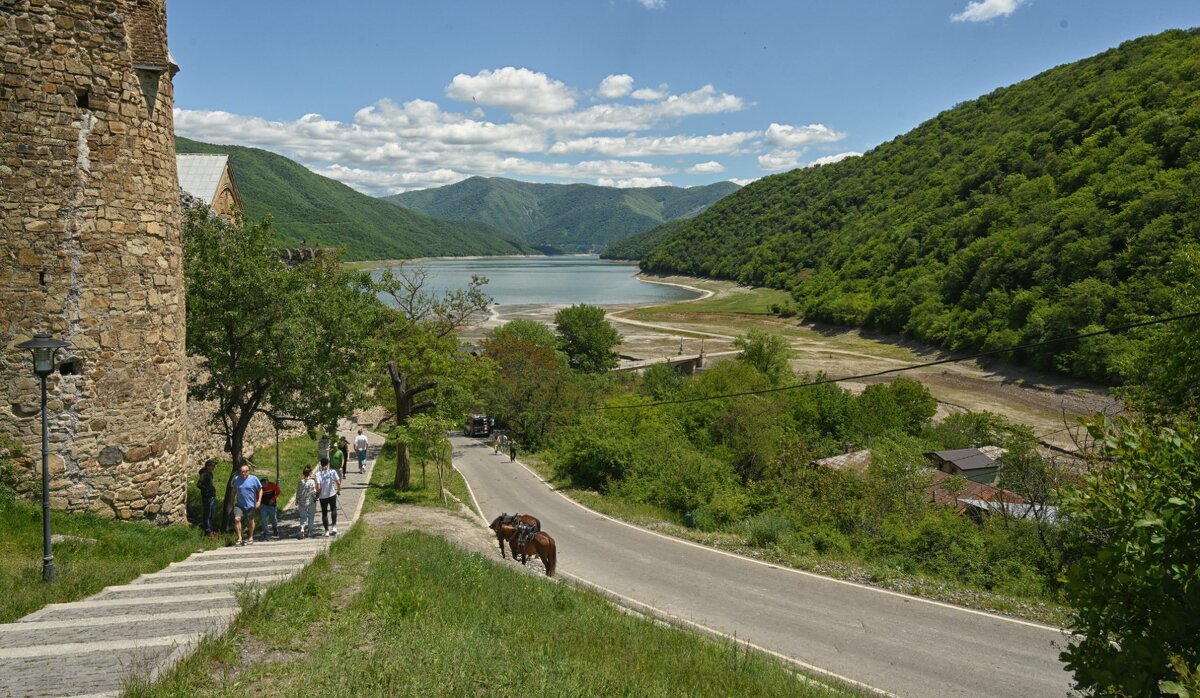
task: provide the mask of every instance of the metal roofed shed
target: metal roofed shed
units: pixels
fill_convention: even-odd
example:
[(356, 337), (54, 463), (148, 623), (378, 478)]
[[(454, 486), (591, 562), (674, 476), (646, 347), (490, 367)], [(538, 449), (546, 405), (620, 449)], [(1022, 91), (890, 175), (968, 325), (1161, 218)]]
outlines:
[(180, 189), (204, 201), (211, 209), (225, 220), (232, 223), (235, 219), (236, 211), (242, 209), (242, 204), (233, 175), (228, 154), (184, 154), (176, 154), (177, 173)]
[(961, 475), (971, 481), (986, 484), (993, 483), (1002, 465), (999, 459), (1006, 451), (1002, 448), (990, 446), (976, 448), (960, 449), (925, 453), (924, 455), (932, 461), (937, 469), (951, 475)]
[(871, 463), (872, 455), (870, 450), (860, 450), (822, 459), (811, 461), (810, 465), (814, 467), (823, 467), (838, 470), (847, 470), (861, 475), (866, 473)]

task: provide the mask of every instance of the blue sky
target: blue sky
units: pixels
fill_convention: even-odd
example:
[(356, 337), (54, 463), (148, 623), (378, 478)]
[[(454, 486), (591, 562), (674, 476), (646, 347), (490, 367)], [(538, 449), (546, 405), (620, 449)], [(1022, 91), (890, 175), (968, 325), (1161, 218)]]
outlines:
[(766, 175), (862, 153), (961, 102), (1149, 33), (1200, 26), (1200, 0), (844, 0), (726, 1), (692, 0), (462, 0), (403, 2), (279, 0), (168, 0), (169, 45), (182, 70), (175, 79), (176, 133), (205, 142), (253, 146), (279, 153), (373, 196), (448, 184), (473, 175), (624, 186), (695, 185), (727, 180), (744, 183)]

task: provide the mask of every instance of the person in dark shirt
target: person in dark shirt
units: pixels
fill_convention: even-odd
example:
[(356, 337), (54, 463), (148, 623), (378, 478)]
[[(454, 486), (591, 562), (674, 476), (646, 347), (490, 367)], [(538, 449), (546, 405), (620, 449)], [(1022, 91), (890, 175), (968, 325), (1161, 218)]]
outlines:
[[(260, 511), (262, 534), (264, 540), (269, 540), (271, 535), (278, 536), (277, 523), (277, 501), (281, 491), (277, 483), (271, 481), (269, 477), (263, 476), (262, 497)], [(268, 529), (268, 522), (272, 525)]]
[(212, 459), (208, 459), (200, 470), (198, 486), (202, 501), (201, 513), (202, 517), (203, 535), (211, 537), (217, 537), (217, 532), (213, 530), (212, 522), (215, 514), (216, 498), (216, 491), (213, 482), (213, 471), (215, 467), (216, 461)]

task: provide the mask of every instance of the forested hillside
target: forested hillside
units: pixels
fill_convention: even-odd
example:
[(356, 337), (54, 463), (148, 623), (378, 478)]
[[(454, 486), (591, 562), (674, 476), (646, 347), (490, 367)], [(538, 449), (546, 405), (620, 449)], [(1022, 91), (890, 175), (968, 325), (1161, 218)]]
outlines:
[(213, 145), (176, 137), (178, 153), (224, 153), (230, 156), (237, 184), (248, 218), (254, 220), (270, 215), (274, 220), (281, 246), (344, 246), (349, 260), (410, 258), (426, 256), (502, 255), (533, 252), (531, 247), (514, 236), (482, 224), (447, 222), (394, 206), (358, 192), (343, 184), (316, 174), (296, 162), (264, 150), (228, 145)]
[[(957, 350), (1001, 347), (1131, 322), (1171, 311), (1175, 298), (1167, 268), (1182, 249), (1200, 241), (1200, 31), (1190, 29), (1141, 38), (1094, 57), (1058, 68), (949, 110), (859, 158), (765, 178), (720, 201), (703, 214), (680, 225), (641, 259), (644, 270), (736, 279), (745, 283), (792, 289), (800, 310), (811, 319), (898, 331)], [(1114, 379), (1131, 338), (1105, 336), (1079, 343), (1051, 345), (1014, 358), (1088, 378)]]
[(502, 178), (472, 177), (453, 185), (384, 197), (385, 201), (445, 220), (479, 222), (519, 236), (532, 244), (569, 252), (586, 251), (654, 227), (666, 221), (696, 215), (721, 198), (738, 189), (738, 185), (728, 182), (690, 188), (662, 187), (626, 189), (579, 184), (566, 185), (529, 183)]

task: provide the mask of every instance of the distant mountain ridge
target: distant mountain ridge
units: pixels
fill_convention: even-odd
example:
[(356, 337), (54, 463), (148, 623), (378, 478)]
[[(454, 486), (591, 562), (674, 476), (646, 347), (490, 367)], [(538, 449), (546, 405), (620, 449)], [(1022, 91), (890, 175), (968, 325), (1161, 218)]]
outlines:
[[(810, 319), (902, 332), (956, 351), (999, 348), (1065, 337), (1178, 312), (1185, 271), (1177, 266), (1200, 246), (1200, 30), (1191, 28), (1144, 37), (958, 105), (858, 158), (763, 178), (718, 202), (698, 217), (646, 234), (609, 254), (638, 257), (647, 271), (722, 278), (792, 290), (797, 310)], [(1124, 333), (1013, 351), (1012, 359), (1090, 379), (1117, 380), (1137, 337)]]
[(280, 247), (344, 247), (347, 260), (398, 259), (433, 256), (537, 254), (533, 247), (516, 236), (477, 222), (448, 222), (395, 206), (358, 192), (339, 182), (316, 174), (299, 164), (282, 156), (259, 149), (228, 145), (213, 145), (176, 136), (176, 148), (178, 153), (221, 153), (229, 155), (247, 218), (256, 219), (269, 215), (273, 218)]
[(452, 185), (383, 197), (384, 201), (445, 220), (482, 223), (521, 237), (532, 245), (568, 252), (588, 251), (652, 228), (668, 221), (694, 216), (740, 187), (730, 181), (688, 188), (673, 187), (629, 188), (606, 187), (583, 184), (553, 184), (529, 183), (503, 178), (472, 177)]

